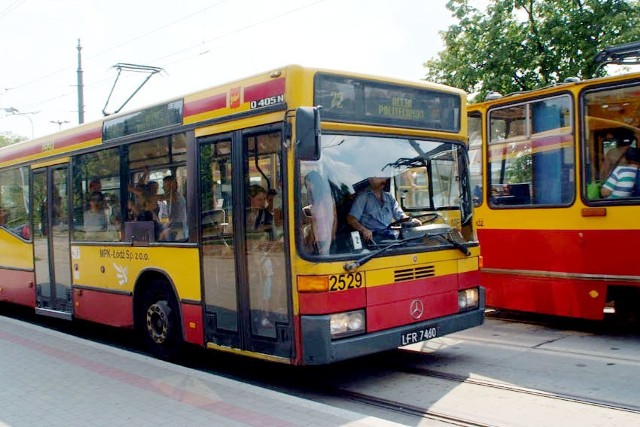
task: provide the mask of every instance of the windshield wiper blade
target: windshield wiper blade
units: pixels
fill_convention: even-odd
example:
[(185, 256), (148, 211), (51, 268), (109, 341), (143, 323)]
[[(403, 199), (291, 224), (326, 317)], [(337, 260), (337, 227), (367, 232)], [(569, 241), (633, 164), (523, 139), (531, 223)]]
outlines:
[(428, 235), (428, 232), (423, 234), (396, 241), (385, 246), (360, 258), (360, 259), (354, 261), (343, 265), (343, 269), (348, 272), (352, 272), (373, 258), (391, 248), (402, 245), (410, 241), (415, 240), (421, 239)]
[(439, 237), (443, 239), (450, 244), (455, 248), (461, 251), (465, 256), (469, 256), (471, 253), (466, 245), (460, 243), (456, 241), (448, 234), (444, 235), (438, 235), (434, 237)]

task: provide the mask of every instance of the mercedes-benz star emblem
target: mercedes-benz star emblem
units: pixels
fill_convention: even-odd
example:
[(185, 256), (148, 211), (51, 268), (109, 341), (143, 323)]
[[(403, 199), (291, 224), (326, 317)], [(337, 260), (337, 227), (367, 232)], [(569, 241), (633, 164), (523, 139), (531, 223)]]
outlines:
[(416, 320), (421, 318), (424, 313), (424, 308), (423, 303), (419, 300), (413, 300), (410, 305), (410, 314), (412, 318), (416, 319)]

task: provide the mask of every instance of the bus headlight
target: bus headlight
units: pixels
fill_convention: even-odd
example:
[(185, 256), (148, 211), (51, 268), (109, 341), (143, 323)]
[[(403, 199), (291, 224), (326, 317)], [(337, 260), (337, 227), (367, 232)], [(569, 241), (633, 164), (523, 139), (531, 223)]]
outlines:
[(459, 311), (462, 311), (477, 308), (479, 304), (479, 295), (478, 288), (474, 288), (470, 289), (467, 289), (459, 291), (458, 297)]
[(330, 327), (331, 337), (335, 338), (362, 333), (365, 329), (365, 318), (363, 309), (357, 311), (332, 314), (330, 317)]

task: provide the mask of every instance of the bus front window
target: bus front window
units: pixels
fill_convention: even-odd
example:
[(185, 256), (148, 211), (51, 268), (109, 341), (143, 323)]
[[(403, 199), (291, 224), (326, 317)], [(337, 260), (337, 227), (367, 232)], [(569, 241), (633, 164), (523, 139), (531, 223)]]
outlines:
[[(403, 238), (402, 228), (408, 228), (408, 224), (446, 224), (460, 231), (468, 220), (471, 210), (471, 195), (467, 167), (467, 158), (462, 145), (442, 141), (333, 134), (321, 136), (321, 155), (319, 161), (304, 161), (300, 163), (296, 206), (301, 208), (296, 215), (299, 231), (298, 241), (301, 252), (308, 257), (352, 256), (375, 250), (375, 246)], [(424, 244), (434, 247), (435, 243), (416, 239), (409, 245), (398, 245), (397, 251), (425, 250)], [(461, 240), (473, 240), (473, 232), (461, 233)], [(383, 213), (385, 206), (389, 206), (390, 214)]]

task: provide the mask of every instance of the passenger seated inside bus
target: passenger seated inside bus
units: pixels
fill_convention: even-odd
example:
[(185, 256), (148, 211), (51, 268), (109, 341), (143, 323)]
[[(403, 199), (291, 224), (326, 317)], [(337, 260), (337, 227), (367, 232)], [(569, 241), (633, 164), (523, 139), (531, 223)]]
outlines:
[[(347, 217), (347, 221), (352, 228), (360, 233), (365, 242), (377, 242), (381, 240), (390, 240), (397, 239), (399, 233), (395, 230), (390, 229), (389, 225), (404, 218), (410, 218), (400, 207), (399, 204), (391, 193), (385, 190), (388, 182), (388, 177), (368, 177), (369, 189), (359, 194), (356, 198)], [(416, 218), (412, 218), (407, 221), (416, 226), (421, 225), (421, 221)]]
[(163, 186), (164, 194), (158, 203), (159, 207), (159, 218), (162, 229), (159, 236), (159, 240), (172, 241), (182, 241), (187, 240), (189, 236), (186, 209), (186, 202), (184, 198), (178, 191), (177, 179), (172, 175), (168, 175), (163, 178)]
[(636, 140), (634, 132), (632, 130), (624, 128), (617, 128), (607, 132), (606, 136), (602, 143), (604, 154), (600, 169), (599, 175), (602, 182), (608, 179), (615, 167), (626, 163), (625, 154), (628, 148), (632, 146)]
[(613, 198), (632, 197), (635, 193), (638, 182), (638, 178), (640, 165), (640, 148), (630, 147), (625, 151), (625, 164), (618, 165), (613, 171), (603, 185), (600, 191), (602, 197)]

